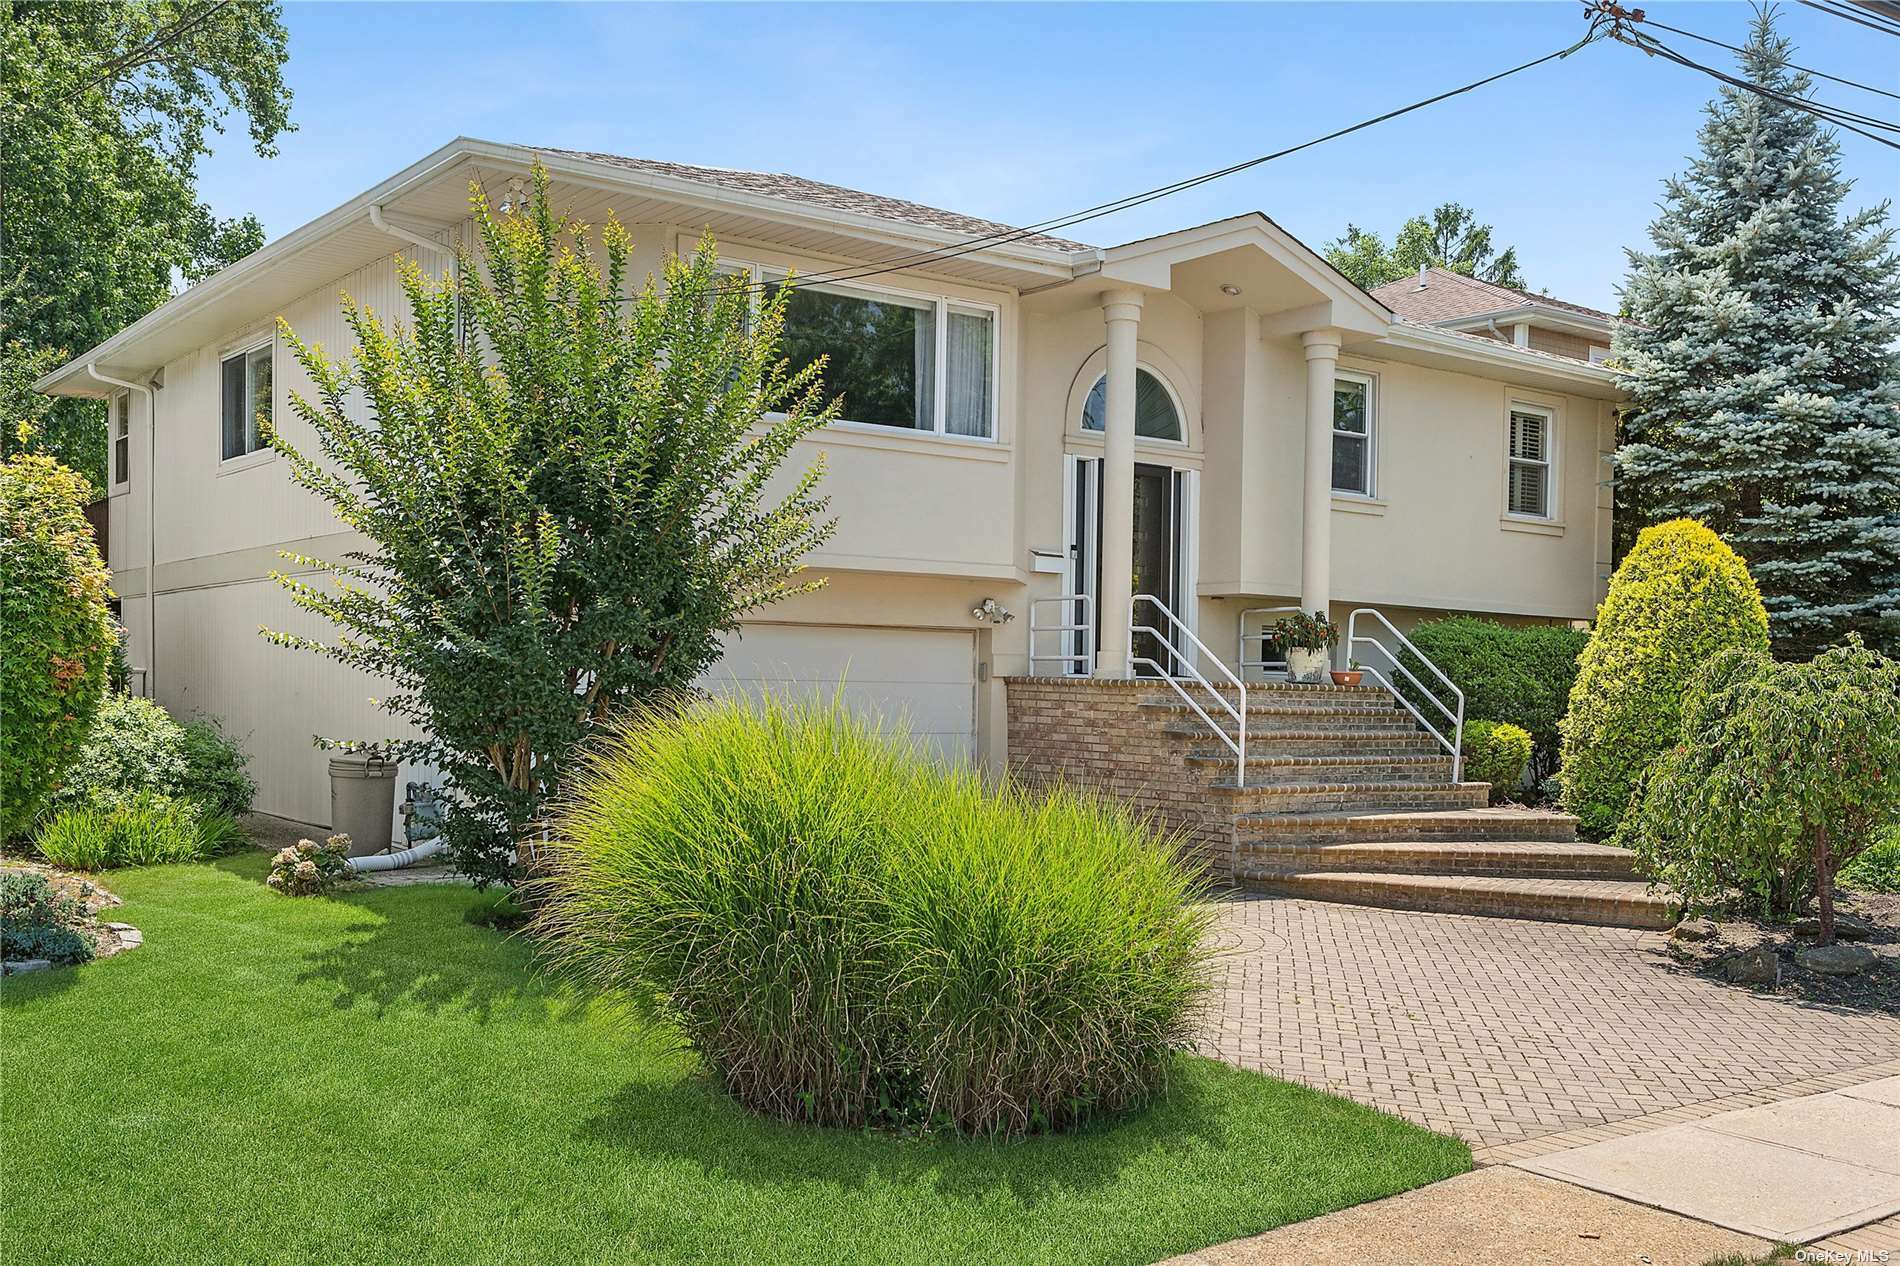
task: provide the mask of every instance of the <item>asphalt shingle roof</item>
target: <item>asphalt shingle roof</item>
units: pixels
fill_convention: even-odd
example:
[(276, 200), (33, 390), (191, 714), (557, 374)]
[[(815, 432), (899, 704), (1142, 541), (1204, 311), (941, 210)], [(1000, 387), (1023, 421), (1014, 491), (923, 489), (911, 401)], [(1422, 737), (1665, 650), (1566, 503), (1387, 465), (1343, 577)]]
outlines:
[[(634, 171), (650, 173), (802, 204), (866, 215), (906, 225), (938, 229), (974, 237), (1016, 232), (1011, 226), (913, 202), (881, 196), (788, 174), (700, 166), (592, 152), (545, 148), (541, 152), (566, 155)], [(1013, 238), (1013, 242), (1071, 253), (1091, 251), (1093, 246), (1033, 231)]]
[(1414, 275), (1373, 288), (1369, 293), (1401, 316), (1428, 324), (1534, 304), (1608, 321), (1617, 319), (1612, 314), (1537, 294), (1480, 280), (1436, 266), (1427, 270), (1422, 288), (1419, 277)]

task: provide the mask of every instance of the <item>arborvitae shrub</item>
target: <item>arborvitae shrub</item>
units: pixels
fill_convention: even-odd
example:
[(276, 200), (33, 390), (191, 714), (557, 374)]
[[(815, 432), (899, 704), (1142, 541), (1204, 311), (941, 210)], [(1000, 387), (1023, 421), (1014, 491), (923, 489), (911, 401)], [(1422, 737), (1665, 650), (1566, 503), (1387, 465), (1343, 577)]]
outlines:
[(1760, 594), (1742, 559), (1710, 529), (1695, 520), (1681, 519), (1646, 528), (1613, 576), (1593, 632), (1583, 652), (1562, 727), (1562, 805), (1579, 816), (1585, 833), (1601, 837), (1617, 829), (1642, 774), (1657, 756), (1679, 740), (1682, 696), (1693, 674), (1719, 652), (1732, 648), (1767, 652), (1767, 619)]

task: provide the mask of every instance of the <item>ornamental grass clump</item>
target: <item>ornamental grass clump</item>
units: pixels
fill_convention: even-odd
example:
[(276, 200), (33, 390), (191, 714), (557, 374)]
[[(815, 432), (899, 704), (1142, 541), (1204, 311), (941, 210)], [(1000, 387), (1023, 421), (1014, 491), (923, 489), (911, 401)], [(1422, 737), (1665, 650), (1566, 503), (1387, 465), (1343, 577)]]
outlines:
[(1064, 1128), (1139, 1104), (1162, 1088), (1173, 1054), (1189, 1044), (1194, 1009), (1208, 985), (1195, 875), (1124, 809), (1066, 793), (1040, 797), (937, 766), (830, 703), (766, 700), (695, 702), (645, 714), (593, 752), (572, 784), (540, 882), (535, 929), (554, 964), (678, 1027), (733, 1097), (758, 1112), (811, 1124), (936, 1129), (999, 1137)]

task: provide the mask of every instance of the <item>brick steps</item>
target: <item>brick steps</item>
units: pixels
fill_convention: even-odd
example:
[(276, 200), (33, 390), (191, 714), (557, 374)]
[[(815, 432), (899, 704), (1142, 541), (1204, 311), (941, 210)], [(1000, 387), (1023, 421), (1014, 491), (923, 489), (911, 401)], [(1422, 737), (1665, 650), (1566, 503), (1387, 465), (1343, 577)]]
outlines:
[[(1450, 785), (1451, 761), (1448, 755), (1413, 752), (1382, 754), (1365, 752), (1309, 755), (1256, 754), (1250, 742), (1247, 763), (1248, 785), (1278, 785), (1324, 781), (1337, 784), (1406, 783)], [(1189, 752), (1185, 759), (1190, 767), (1218, 776), (1227, 774), (1235, 767), (1235, 756), (1223, 748), (1207, 748)]]
[(1236, 835), (1243, 850), (1253, 843), (1295, 845), (1361, 842), (1575, 841), (1576, 817), (1561, 813), (1505, 807), (1477, 807), (1451, 811), (1350, 810), (1320, 813), (1248, 812), (1235, 816)]
[(1238, 861), (1240, 878), (1264, 878), (1291, 873), (1338, 872), (1367, 872), (1450, 875), (1486, 875), (1502, 877), (1632, 880), (1637, 878), (1633, 853), (1623, 849), (1584, 842), (1548, 840), (1450, 840), (1377, 840), (1306, 844), (1254, 842), (1240, 847)]
[(1221, 778), (1207, 784), (1229, 795), (1238, 815), (1346, 815), (1369, 812), (1450, 811), (1483, 807), (1489, 798), (1489, 784), (1477, 783), (1384, 781), (1344, 782), (1313, 779), (1285, 784), (1257, 784), (1251, 780), (1243, 787), (1234, 787), (1229, 766)]
[(1565, 879), (1340, 871), (1295, 873), (1243, 880), (1247, 887), (1287, 896), (1389, 908), (1661, 930), (1672, 925), (1677, 914), (1673, 901), (1650, 893), (1644, 882), (1591, 879)]
[[(1354, 729), (1341, 732), (1309, 729), (1263, 730), (1249, 729), (1248, 758), (1276, 756), (1362, 756), (1371, 757), (1423, 755), (1449, 759), (1436, 740), (1413, 727), (1395, 725), (1388, 730)], [(1164, 732), (1193, 743), (1193, 755), (1228, 752), (1225, 748), (1206, 745), (1207, 728), (1196, 719), (1192, 725), (1169, 725)]]

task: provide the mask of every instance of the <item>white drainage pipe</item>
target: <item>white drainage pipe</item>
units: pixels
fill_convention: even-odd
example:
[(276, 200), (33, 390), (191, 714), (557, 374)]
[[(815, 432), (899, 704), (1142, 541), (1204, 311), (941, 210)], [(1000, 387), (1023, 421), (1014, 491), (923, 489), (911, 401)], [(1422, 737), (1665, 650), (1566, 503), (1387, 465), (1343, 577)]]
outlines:
[(353, 871), (366, 872), (391, 870), (408, 866), (435, 856), (443, 847), (442, 840), (434, 839), (401, 851), (350, 858), (347, 863)]

